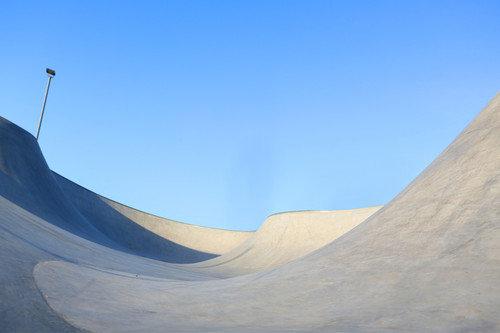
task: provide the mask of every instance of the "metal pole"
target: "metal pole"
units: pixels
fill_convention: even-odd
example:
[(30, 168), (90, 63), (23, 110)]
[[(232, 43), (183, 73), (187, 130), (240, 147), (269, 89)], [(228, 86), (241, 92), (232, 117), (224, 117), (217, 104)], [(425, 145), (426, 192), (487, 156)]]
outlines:
[(36, 135), (36, 140), (38, 140), (38, 138), (42, 121), (47, 98), (48, 93), (51, 80), (52, 76), (50, 75), (48, 75), (48, 81), (47, 85), (44, 99), (40, 118)]

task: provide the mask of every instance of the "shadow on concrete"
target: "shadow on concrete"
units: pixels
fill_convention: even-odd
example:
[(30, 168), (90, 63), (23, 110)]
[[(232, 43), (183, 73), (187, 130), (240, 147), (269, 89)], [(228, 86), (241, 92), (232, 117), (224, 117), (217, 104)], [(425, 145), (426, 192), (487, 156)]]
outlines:
[[(202, 252), (178, 244), (160, 236), (144, 228), (118, 212), (107, 204), (96, 194), (83, 188), (79, 190), (63, 177), (54, 174), (49, 168), (34, 137), (26, 131), (0, 116), (0, 195), (18, 206), (52, 224), (79, 236), (108, 247), (159, 260), (172, 263), (195, 263), (216, 257), (216, 254)], [(75, 195), (80, 197), (79, 208), (72, 200)], [(86, 206), (83, 212), (78, 209)], [(69, 197), (65, 190), (71, 191)], [(87, 191), (84, 197), (83, 190)]]

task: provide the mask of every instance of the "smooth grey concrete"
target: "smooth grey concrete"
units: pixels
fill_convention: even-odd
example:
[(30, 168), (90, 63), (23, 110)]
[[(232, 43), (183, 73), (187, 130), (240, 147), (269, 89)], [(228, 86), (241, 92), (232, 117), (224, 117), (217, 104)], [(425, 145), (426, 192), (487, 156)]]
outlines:
[[(298, 212), (272, 215), (256, 233), (210, 231), (147, 215), (110, 201), (79, 187), (50, 171), (33, 137), (23, 130), (5, 120), (0, 120), (0, 275), (0, 331), (42, 332), (87, 330), (93, 332), (312, 332), (500, 332), (500, 126), (500, 94), (497, 94), (480, 114), (428, 168), (386, 206), (343, 212)], [(204, 231), (228, 240), (228, 245), (218, 247), (203, 240)], [(193, 240), (189, 233), (175, 230), (196, 230)]]
[(312, 252), (330, 243), (355, 227), (379, 210), (382, 206), (338, 211), (303, 211), (282, 213), (271, 215), (255, 233), (246, 241), (236, 248), (216, 258), (188, 266), (184, 265), (184, 269), (201, 272), (220, 277), (230, 277), (257, 272), (272, 268), (294, 260)]
[[(98, 229), (110, 238), (119, 243), (126, 243), (127, 247), (146, 253), (150, 257), (169, 262), (188, 263), (213, 258), (234, 249), (249, 238), (254, 232), (233, 231), (209, 228), (182, 223), (148, 214), (126, 206), (92, 192), (55, 173), (53, 174), (66, 195), (79, 211), (83, 215)], [(179, 246), (163, 246), (167, 239), (172, 244)]]

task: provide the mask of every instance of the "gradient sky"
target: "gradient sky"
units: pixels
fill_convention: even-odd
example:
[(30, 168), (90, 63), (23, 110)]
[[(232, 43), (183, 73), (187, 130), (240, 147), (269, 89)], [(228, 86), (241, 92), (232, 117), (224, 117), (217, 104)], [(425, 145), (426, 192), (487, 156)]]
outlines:
[(3, 77), (0, 83), (0, 114), (35, 135), (47, 79), (45, 67), (56, 69), (56, 76), (52, 81), (39, 142), (49, 166), (58, 173), (102, 195), (144, 211), (183, 222), (226, 229), (256, 230), (269, 214), (285, 211), (350, 209), (385, 204), (393, 198), (447, 146), (500, 89), (500, 1), (249, 1), (3, 1), (0, 7), (0, 55)]

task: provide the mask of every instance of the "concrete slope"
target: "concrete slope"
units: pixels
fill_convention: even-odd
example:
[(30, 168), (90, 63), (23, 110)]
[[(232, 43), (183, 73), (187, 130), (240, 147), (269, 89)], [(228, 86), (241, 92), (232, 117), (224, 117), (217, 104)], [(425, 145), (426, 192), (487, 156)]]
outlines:
[[(61, 260), (89, 267), (98, 267), (103, 270), (109, 269), (136, 276), (138, 272), (149, 276), (178, 280), (214, 279), (214, 277), (185, 271), (155, 259), (177, 262), (192, 262), (211, 258), (238, 245), (251, 233), (235, 232), (193, 226), (155, 217), (112, 202), (78, 186), (51, 172), (33, 136), (0, 116), (0, 332), (79, 332), (80, 330), (67, 323), (60, 315), (54, 313), (40, 293), (33, 278), (33, 269), (40, 262), (51, 260)], [(202, 242), (200, 229), (213, 239)], [(190, 248), (189, 244), (195, 244), (197, 249)], [(220, 240), (220, 244), (214, 245), (214, 240)]]
[[(254, 232), (235, 231), (210, 228), (187, 224), (152, 215), (121, 204), (92, 192), (65, 178), (56, 173), (53, 174), (68, 198), (74, 205), (89, 221), (97, 223), (96, 227), (111, 238), (121, 242), (126, 242), (132, 248), (146, 248), (152, 240), (147, 237), (137, 237), (138, 231), (131, 228), (144, 230), (148, 233), (152, 233), (184, 247), (209, 254), (206, 259), (231, 251), (249, 238)], [(149, 256), (155, 257), (156, 255), (153, 248)]]
[(223, 255), (213, 259), (192, 265), (189, 269), (221, 277), (229, 277), (261, 271), (278, 266), (296, 259), (312, 252), (335, 240), (358, 225), (379, 210), (382, 206), (338, 211), (306, 211), (288, 212), (271, 215), (255, 233), (245, 242), (233, 250)]
[(232, 332), (281, 331), (372, 332), (496, 332), (500, 331), (500, 246), (500, 95), (497, 95), (480, 114), (444, 152), (396, 198), (355, 229), (313, 253), (273, 269), (227, 279), (172, 282), (166, 279), (134, 278), (115, 271), (104, 271), (61, 260), (39, 263), (33, 272), (38, 285), (52, 308), (75, 326), (97, 332), (223, 331)]
[(34, 137), (23, 129), (5, 119), (0, 117), (0, 195), (43, 219), (49, 220), (54, 224), (61, 228), (82, 236), (89, 237), (97, 241), (106, 242), (106, 238), (93, 227), (80, 213), (66, 196), (53, 176), (46, 162)]
[[(14, 150), (7, 143), (2, 148), (2, 175), (0, 207), (0, 331), (42, 332), (87, 330), (93, 332), (295, 332), (299, 331), (352, 332), (500, 332), (500, 205), (500, 94), (496, 95), (484, 110), (432, 164), (392, 201), (349, 232), (307, 255), (296, 249), (313, 248), (318, 245), (287, 231), (287, 223), (277, 215), (246, 241), (255, 245), (238, 257), (224, 261), (231, 252), (221, 256), (219, 268), (165, 263), (129, 249), (95, 221), (90, 221), (94, 199), (88, 196), (79, 203), (77, 190), (69, 192), (61, 179), (48, 176), (48, 167), (40, 176), (34, 176), (29, 163), (40, 163), (18, 151), (25, 149), (24, 137)], [(8, 124), (0, 129), (9, 133), (1, 139), (14, 141), (25, 133)], [(250, 271), (265, 269), (260, 265), (273, 262), (268, 266), (282, 265), (242, 276), (245, 263), (255, 265)], [(311, 212), (302, 231), (322, 219), (319, 215), (309, 220), (316, 212)], [(300, 214), (283, 214), (282, 218), (293, 224)], [(284, 236), (282, 241), (274, 242), (267, 230)], [(264, 251), (273, 247), (277, 254), (277, 262)], [(46, 202), (40, 196), (49, 193), (57, 203)], [(326, 238), (319, 237), (318, 243), (327, 242)], [(36, 183), (41, 176), (45, 183)], [(312, 234), (322, 236), (316, 229)]]
[[(3, 118), (0, 118), (0, 195), (41, 218), (78, 235), (107, 246), (169, 262), (180, 263), (192, 263), (212, 258), (233, 248), (249, 237), (251, 233), (210, 229), (159, 218), (115, 203), (99, 196), (51, 172), (34, 137), (27, 132)], [(209, 237), (204, 237), (205, 232)]]
[(114, 271), (119, 272), (120, 276), (135, 276), (139, 274), (149, 275), (149, 279), (199, 280), (204, 279), (214, 279), (201, 274), (186, 272), (163, 262), (136, 255), (104, 245), (66, 230), (54, 224), (35, 215), (29, 211), (0, 196), (0, 332), (81, 332), (69, 323), (61, 316), (53, 311), (48, 304), (46, 297), (42, 295), (35, 282), (33, 275), (33, 269), (40, 262), (57, 260), (74, 263), (82, 267), (90, 267), (104, 271)]
[(154, 216), (123, 205), (98, 195), (50, 171), (36, 141), (32, 135), (7, 120), (0, 118), (0, 268), (0, 332), (27, 332), (80, 331), (49, 307), (47, 300), (40, 292), (33, 278), (33, 269), (41, 262), (62, 261), (102, 272), (112, 272), (118, 276), (141, 279), (146, 275), (148, 281), (191, 281), (218, 279), (212, 274), (185, 270), (165, 262), (190, 262), (204, 260), (231, 251), (255, 233), (212, 229), (190, 225)]

